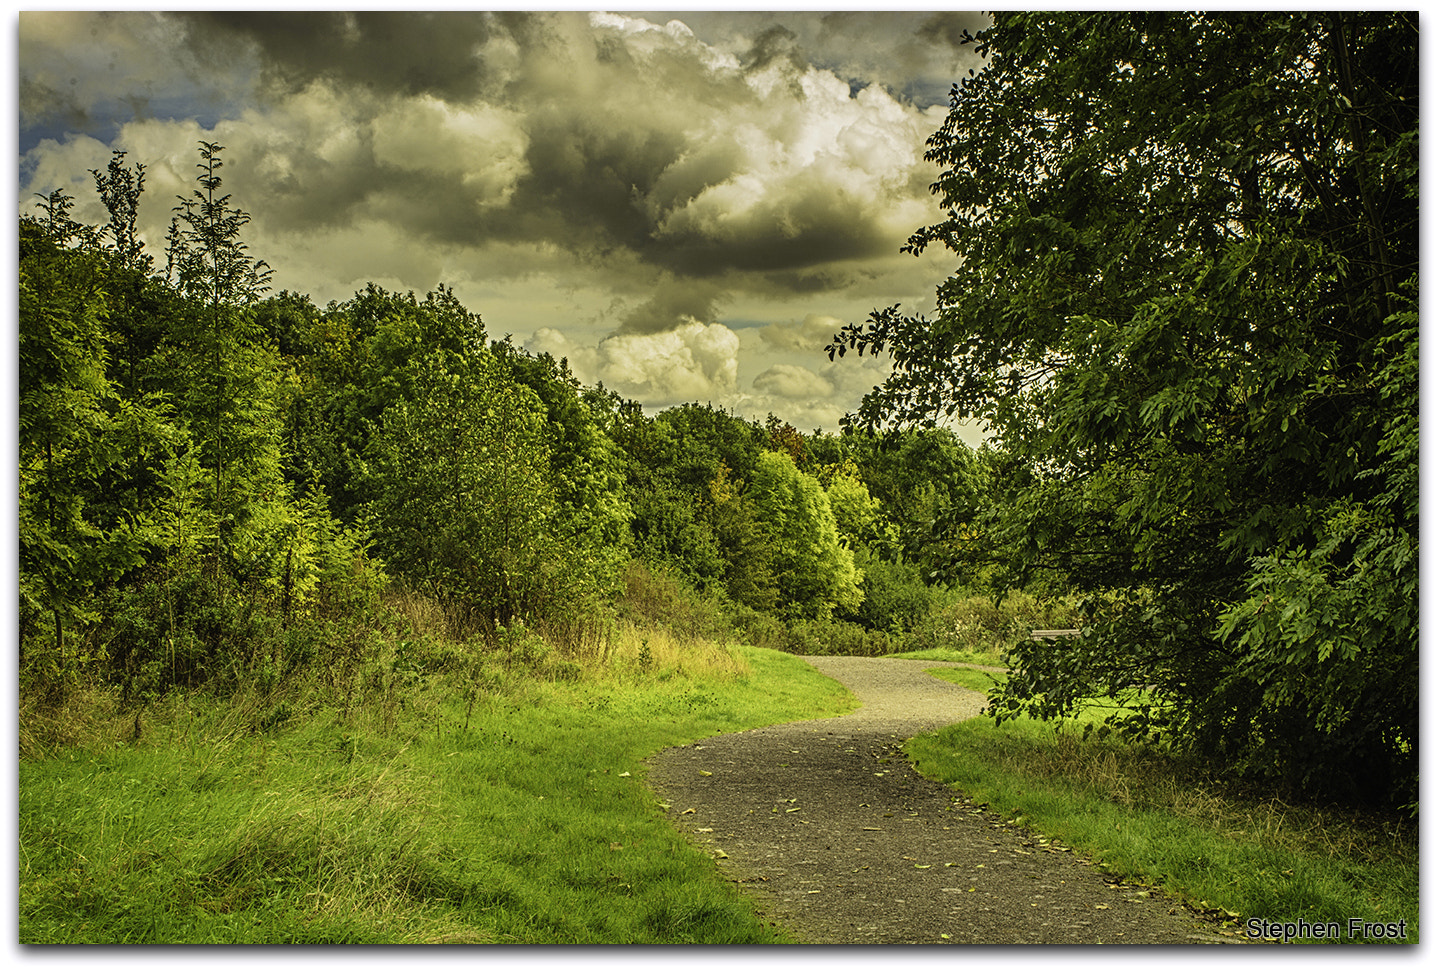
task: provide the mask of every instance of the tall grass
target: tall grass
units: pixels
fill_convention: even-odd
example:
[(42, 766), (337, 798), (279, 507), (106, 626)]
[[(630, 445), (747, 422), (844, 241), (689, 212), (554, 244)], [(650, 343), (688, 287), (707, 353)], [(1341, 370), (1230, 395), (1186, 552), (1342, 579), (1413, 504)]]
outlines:
[(413, 591), (395, 595), (407, 619), (397, 638), (344, 673), (324, 668), (220, 696), (176, 693), (143, 708), (122, 705), (117, 690), (73, 691), (63, 705), (21, 701), (19, 936), (22, 943), (681, 943), (766, 943), (784, 939), (670, 824), (643, 783), (645, 757), (664, 747), (715, 733), (847, 710), (848, 694), (795, 657), (708, 639), (694, 624), (652, 624), (641, 609), (609, 626), (603, 651), (568, 652), (516, 624), (495, 648), (476, 640), (453, 640), (452, 619)]
[[(1083, 735), (1075, 721), (1058, 726), (1021, 718), (998, 727), (980, 717), (910, 741), (908, 751), (922, 773), (950, 784), (1002, 814), (1093, 856), (1111, 874), (1131, 881), (1162, 886), (1241, 928), (1249, 917), (1271, 921), (1337, 921), (1345, 928), (1349, 918), (1386, 922), (1406, 920), (1410, 942), (1417, 942), (1419, 869), (1416, 831), (1400, 819), (1290, 803), (1224, 786), (1195, 763), (1178, 760), (1161, 751)], [(992, 673), (945, 668), (932, 674), (984, 691), (997, 679)]]

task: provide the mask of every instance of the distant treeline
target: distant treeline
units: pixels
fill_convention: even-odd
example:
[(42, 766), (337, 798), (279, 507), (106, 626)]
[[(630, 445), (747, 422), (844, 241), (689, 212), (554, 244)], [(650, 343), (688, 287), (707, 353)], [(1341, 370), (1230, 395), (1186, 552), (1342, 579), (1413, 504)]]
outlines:
[(305, 294), (268, 292), (270, 268), (247, 252), (241, 233), (249, 218), (220, 191), (221, 146), (201, 142), (199, 188), (177, 207), (161, 266), (139, 240), (134, 223), (145, 174), (118, 152), (94, 183), (112, 218), (105, 226), (83, 226), (70, 218), (73, 200), (57, 191), (20, 220), (20, 643), (25, 677), (53, 685), (98, 677), (134, 695), (233, 680), (269, 658), (314, 659), (375, 627), (380, 594), (394, 581), (433, 597), (462, 630), (491, 645), (518, 622), (575, 651), (612, 619), (629, 565), (637, 560), (752, 618), (847, 622), (871, 631), (902, 632), (928, 612), (933, 585), (964, 578), (958, 555), (967, 523), (984, 505), (995, 456), (971, 450), (943, 429), (887, 435), (803, 433), (772, 415), (762, 424), (698, 403), (646, 416), (637, 403), (575, 379), (566, 363), (488, 338), (480, 318), (443, 286), (421, 298), (368, 286), (349, 300), (319, 308)]

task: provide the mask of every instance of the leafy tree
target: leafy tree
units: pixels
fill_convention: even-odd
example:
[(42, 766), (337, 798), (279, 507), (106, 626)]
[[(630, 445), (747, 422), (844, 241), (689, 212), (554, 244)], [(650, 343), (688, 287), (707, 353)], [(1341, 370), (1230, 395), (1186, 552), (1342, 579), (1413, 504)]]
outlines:
[(607, 548), (614, 560), (623, 555), (628, 544), (628, 524), (632, 515), (625, 493), (623, 454), (607, 434), (615, 415), (596, 408), (564, 361), (557, 361), (549, 354), (534, 356), (521, 351), (507, 340), (494, 343), (491, 348), (514, 380), (534, 391), (544, 406), (552, 435), (550, 467), (560, 511), (561, 529), (586, 543), (595, 555)]
[[(730, 540), (743, 544), (752, 538), (740, 506), (714, 501), (713, 486), (722, 479), (731, 483), (721, 487), (721, 497), (750, 474), (762, 449), (763, 433), (759, 426), (707, 405), (685, 404), (661, 412), (651, 420), (635, 402), (621, 406), (608, 434), (624, 453), (629, 505), (633, 513), (630, 528), (636, 555), (652, 562), (669, 564), (698, 589), (721, 588), (732, 571), (735, 549), (724, 544)], [(743, 603), (767, 596), (757, 590), (732, 594)], [(727, 540), (715, 533), (726, 530)]]
[(397, 380), (409, 390), (386, 409), (364, 457), (373, 480), (374, 498), (366, 505), (378, 546), (389, 564), (412, 578), (434, 583), (441, 596), (460, 607), (480, 629), (493, 636), (516, 621), (531, 623), (592, 605), (592, 594), (604, 585), (606, 571), (576, 534), (576, 522), (562, 515), (552, 469), (552, 446), (545, 406), (533, 390), (513, 380), (505, 363), (482, 346), (462, 355), (441, 349), (414, 354)]
[(1418, 24), (1413, 14), (1384, 12), (1205, 13), (1001, 14), (973, 42), (988, 63), (954, 92), (950, 114), (929, 145), (945, 219), (910, 238), (914, 252), (939, 243), (961, 258), (930, 319), (883, 309), (837, 336), (829, 351), (890, 351), (896, 370), (861, 406), (855, 425), (926, 424), (951, 413), (981, 417), (1011, 461), (986, 541), (1010, 563), (1017, 582), (1046, 574), (1092, 595), (1086, 636), (1060, 651), (1026, 641), (1013, 654), (1019, 670), (994, 702), (998, 714), (1064, 715), (1090, 695), (1153, 691), (1126, 727), (1207, 757), (1231, 770), (1331, 797), (1415, 800), (1418, 744), (1416, 599), (1416, 399)]
[(704, 506), (704, 520), (711, 528), (724, 564), (723, 587), (735, 601), (759, 611), (771, 611), (778, 605), (780, 593), (774, 572), (777, 553), (773, 534), (763, 526), (742, 481), (732, 477), (727, 465), (721, 464), (715, 478), (710, 484), (708, 501)]
[(879, 435), (859, 433), (849, 434), (860, 475), (893, 531), (885, 530), (881, 552), (888, 560), (909, 562), (935, 582), (962, 583), (978, 580), (983, 564), (983, 549), (977, 542), (977, 523), (991, 510), (992, 454), (971, 449), (946, 428), (904, 428)]
[(298, 387), (288, 422), (295, 481), (300, 484), (313, 472), (322, 483), (337, 518), (353, 526), (364, 505), (377, 499), (378, 482), (371, 473), (365, 451), (380, 429), (383, 413), (400, 402), (415, 399), (416, 362), (429, 355), (442, 354), (447, 360), (462, 361), (484, 350), (486, 339), (481, 318), (462, 305), (450, 290), (442, 286), (419, 299), (413, 293), (397, 294), (371, 284), (343, 304), (332, 304), (321, 313), (294, 297), (258, 307), (260, 320), (294, 356)]
[(19, 570), (22, 626), (36, 611), (46, 613), (53, 625), (56, 658), (64, 658), (64, 631), (87, 617), (88, 594), (116, 564), (116, 552), (88, 507), (97, 480), (120, 456), (110, 413), (114, 392), (106, 375), (105, 301), (101, 262), (93, 252), (63, 248), (64, 231), (58, 239), (48, 235), (57, 224), (22, 220), (19, 277)]
[(855, 566), (852, 553), (842, 544), (833, 513), (824, 490), (815, 478), (800, 471), (787, 453), (765, 452), (758, 459), (750, 489), (757, 519), (773, 537), (773, 570), (784, 610), (797, 616), (828, 617), (835, 607), (852, 610), (861, 603), (860, 574)]

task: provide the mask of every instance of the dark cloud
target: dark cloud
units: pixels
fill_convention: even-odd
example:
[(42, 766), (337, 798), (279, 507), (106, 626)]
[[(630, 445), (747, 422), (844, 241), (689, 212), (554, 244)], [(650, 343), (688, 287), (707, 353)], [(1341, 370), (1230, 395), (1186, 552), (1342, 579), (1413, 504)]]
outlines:
[(808, 64), (795, 32), (781, 24), (773, 24), (760, 32), (754, 39), (753, 44), (741, 60), (747, 71), (758, 71), (778, 63), (801, 72)]
[(241, 43), (252, 43), (263, 61), (263, 76), (269, 85), (291, 93), (318, 79), (364, 86), (383, 94), (432, 94), (445, 99), (463, 99), (477, 94), (484, 79), (483, 63), (476, 57), (477, 49), (492, 37), (497, 21), (483, 12), (336, 11), (256, 12), (193, 11), (173, 14), (188, 24), (188, 39), (200, 57), (221, 60), (235, 56)]
[(710, 322), (716, 315), (716, 304), (723, 291), (715, 283), (690, 280), (677, 280), (671, 277), (659, 284), (649, 299), (625, 315), (618, 329), (620, 334), (653, 334), (673, 329), (686, 318), (701, 322)]
[(971, 54), (973, 47), (965, 42), (966, 35), (976, 34), (990, 25), (989, 16), (970, 12), (936, 12), (925, 19), (916, 31), (917, 36), (928, 40), (944, 43), (957, 52)]
[(91, 128), (94, 123), (89, 113), (72, 93), (66, 92), (22, 73), (18, 86), (19, 123), (22, 130), (44, 125), (61, 124), (73, 130), (85, 131)]
[[(644, 19), (585, 13), (192, 12), (117, 15), (108, 22), (145, 39), (131, 46), (228, 84), (244, 107), (205, 127), (226, 145), (226, 186), (269, 234), (302, 249), (324, 239), (365, 239), (358, 252), (405, 246), (434, 257), (412, 265), (461, 265), (478, 277), (495, 252), (511, 276), (529, 252), (543, 274), (565, 264), (630, 301), (616, 319), (623, 335), (658, 334), (686, 319), (712, 321), (717, 306), (735, 292), (809, 294), (848, 289), (864, 279), (866, 261), (890, 260), (925, 214), (933, 168), (922, 161), (923, 141), (938, 121), (903, 93), (912, 89), (913, 73), (949, 82), (959, 63), (939, 27), (924, 27), (932, 15), (765, 13), (647, 15)], [(129, 114), (158, 121), (130, 135), (136, 161), (152, 162), (144, 150), (162, 145), (175, 181), (189, 173), (194, 132), (166, 127), (173, 83), (156, 97), (129, 95)], [(95, 99), (65, 99), (56, 70), (43, 77), (22, 75), (21, 100), (36, 112), (94, 111)]]

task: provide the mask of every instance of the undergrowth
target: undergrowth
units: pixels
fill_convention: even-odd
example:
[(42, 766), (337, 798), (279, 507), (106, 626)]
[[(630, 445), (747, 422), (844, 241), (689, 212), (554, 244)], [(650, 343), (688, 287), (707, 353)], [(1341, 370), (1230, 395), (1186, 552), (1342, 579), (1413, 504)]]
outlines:
[[(1151, 748), (1083, 734), (1082, 725), (1097, 716), (1091, 714), (1053, 726), (1024, 717), (998, 726), (982, 716), (909, 741), (908, 750), (920, 772), (954, 786), (994, 810), (1091, 855), (1108, 873), (1135, 882), (1161, 886), (1245, 932), (1247, 919), (1337, 921), (1345, 928), (1349, 918), (1386, 922), (1407, 921), (1408, 941), (1417, 942), (1419, 865), (1416, 827), (1400, 816), (1294, 803), (1227, 784), (1200, 762)], [(1003, 675), (964, 669), (935, 669), (933, 675), (984, 691)]]

